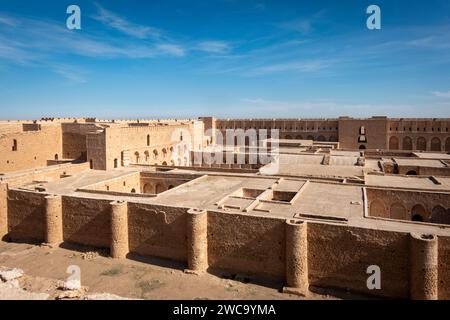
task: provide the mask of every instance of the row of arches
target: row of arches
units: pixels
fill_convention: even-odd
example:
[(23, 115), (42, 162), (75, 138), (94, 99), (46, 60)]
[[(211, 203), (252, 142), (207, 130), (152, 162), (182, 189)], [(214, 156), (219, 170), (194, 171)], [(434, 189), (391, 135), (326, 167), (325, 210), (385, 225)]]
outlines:
[(316, 136), (316, 137), (312, 135), (302, 136), (304, 135), (288, 135), (290, 134), (284, 136), (285, 139), (291, 139), (302, 140), (304, 139), (308, 140), (321, 141), (337, 142), (338, 140), (336, 136), (331, 136), (328, 138), (322, 135)]
[(430, 141), (423, 137), (418, 137), (414, 142), (411, 137), (407, 136), (401, 140), (396, 136), (392, 136), (389, 140), (389, 150), (409, 150), (432, 151), (446, 151), (450, 151), (450, 137), (446, 138), (444, 148), (442, 145), (441, 139), (437, 137), (433, 137)]
[(146, 194), (158, 194), (174, 188), (174, 185), (172, 185), (166, 186), (165, 184), (161, 183), (148, 183), (143, 185), (143, 193)]
[(450, 224), (450, 208), (446, 209), (443, 205), (436, 205), (429, 211), (421, 204), (416, 204), (409, 210), (400, 202), (395, 202), (391, 204), (389, 208), (386, 207), (383, 201), (379, 199), (375, 199), (370, 204), (369, 208), (371, 216), (381, 217), (400, 220), (423, 222), (427, 222), (439, 224)]

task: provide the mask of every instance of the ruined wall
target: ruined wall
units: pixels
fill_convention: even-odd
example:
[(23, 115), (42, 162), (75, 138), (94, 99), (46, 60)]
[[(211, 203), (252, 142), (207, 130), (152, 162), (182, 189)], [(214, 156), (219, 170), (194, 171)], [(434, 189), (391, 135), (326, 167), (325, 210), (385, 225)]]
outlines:
[(60, 159), (62, 155), (62, 138), (61, 127), (58, 125), (52, 125), (44, 126), (38, 131), (31, 131), (15, 132), (4, 135), (0, 135), (0, 154), (2, 155), (0, 161), (0, 173), (5, 173), (22, 170), (47, 166), (47, 160), (54, 160), (57, 155)]
[(437, 207), (441, 207), (447, 210), (450, 208), (450, 195), (444, 192), (440, 193), (436, 192), (408, 191), (379, 189), (366, 188), (368, 201), (369, 215), (375, 217), (387, 218), (411, 221), (413, 216), (417, 214), (421, 216), (424, 222), (430, 222), (431, 220), (433, 210)]
[(171, 259), (183, 262), (187, 260), (186, 251), (186, 216), (187, 208), (180, 208), (152, 205), (132, 203), (128, 203), (128, 219), (129, 241), (129, 248), (130, 252), (145, 256), (152, 256)]
[(208, 262), (211, 267), (232, 271), (234, 273), (238, 273), (262, 275), (275, 278), (283, 278), (285, 273), (285, 221), (280, 219), (274, 219), (240, 215), (217, 212), (208, 212)]
[(408, 150), (431, 151), (450, 151), (450, 119), (390, 119), (388, 122), (388, 129), (389, 149), (394, 150)]
[[(309, 280), (311, 285), (324, 287), (348, 288), (354, 291), (370, 294), (376, 294), (399, 298), (407, 298), (409, 294), (409, 235), (405, 233), (374, 230), (343, 226), (308, 223), (308, 244)], [(375, 290), (371, 291), (367, 288), (366, 281), (368, 277), (366, 270), (371, 265), (378, 265), (382, 272), (382, 291)]]
[(8, 174), (0, 178), (0, 180), (8, 183), (10, 187), (22, 186), (33, 182), (34, 181), (55, 181), (61, 179), (62, 176), (69, 176), (89, 169), (89, 163), (81, 163), (79, 164), (69, 164), (57, 165), (49, 167), (39, 169), (23, 171), (18, 173)]
[(9, 232), (8, 237), (13, 241), (43, 242), (45, 238), (45, 194), (13, 190), (8, 190), (8, 224)]
[(226, 137), (226, 129), (257, 129), (255, 130), (264, 129), (268, 130), (273, 129), (279, 130), (279, 138), (286, 139), (301, 139), (320, 141), (331, 141), (336, 142), (338, 138), (338, 121), (335, 119), (313, 119), (309, 120), (303, 119), (218, 119), (216, 122), (216, 128), (221, 131), (224, 138)]
[(439, 299), (443, 299), (450, 300), (450, 237), (439, 237), (438, 256), (439, 265), (438, 266), (439, 291)]
[(62, 200), (63, 220), (63, 239), (68, 242), (78, 244), (105, 248), (109, 248), (111, 240), (110, 215), (110, 200), (90, 199), (64, 196)]
[[(432, 246), (427, 235), (414, 235), (404, 232), (368, 229), (330, 223), (290, 221), (269, 217), (253, 216), (215, 211), (205, 211), (157, 205), (133, 203), (112, 203), (108, 200), (92, 199), (62, 196), (62, 213), (63, 238), (65, 242), (115, 249), (114, 258), (124, 258), (127, 253), (164, 258), (185, 262), (192, 271), (201, 272), (209, 267), (235, 273), (255, 275), (286, 280), (290, 286), (339, 288), (355, 292), (394, 298), (419, 297), (449, 299), (450, 276), (450, 237), (439, 236)], [(15, 240), (45, 241), (47, 228), (45, 218), (50, 208), (45, 206), (44, 194), (9, 189), (8, 211), (9, 237)], [(373, 264), (381, 268), (381, 290), (368, 290), (367, 285), (367, 268)], [(114, 227), (111, 219), (116, 213)], [(114, 230), (117, 240), (113, 240)]]
[(86, 161), (87, 159), (87, 135), (92, 132), (94, 132), (99, 128), (94, 124), (67, 123), (63, 123), (62, 125), (63, 158), (68, 159), (76, 159)]
[(123, 193), (129, 193), (133, 191), (135, 193), (139, 193), (141, 189), (140, 176), (140, 172), (133, 172), (133, 173), (122, 176), (112, 179), (104, 181), (84, 187), (83, 189), (93, 190), (100, 191), (107, 191)]

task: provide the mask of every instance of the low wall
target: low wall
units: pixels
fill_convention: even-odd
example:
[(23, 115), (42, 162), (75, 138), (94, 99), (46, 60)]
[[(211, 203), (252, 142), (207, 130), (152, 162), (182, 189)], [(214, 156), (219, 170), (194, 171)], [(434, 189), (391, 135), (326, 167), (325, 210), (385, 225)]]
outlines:
[(208, 262), (210, 267), (232, 271), (234, 273), (254, 274), (283, 279), (285, 274), (285, 221), (281, 219), (265, 218), (209, 211), (208, 214)]
[[(110, 248), (114, 258), (124, 258), (129, 253), (170, 259), (186, 263), (187, 271), (197, 273), (205, 272), (209, 268), (224, 270), (236, 274), (246, 274), (278, 279), (286, 282), (286, 292), (305, 293), (309, 286), (345, 289), (354, 292), (393, 298), (436, 299), (450, 299), (450, 237), (361, 228), (345, 225), (257, 216), (158, 205), (63, 196), (48, 196), (44, 194), (19, 190), (8, 190), (7, 220), (3, 217), (5, 213), (4, 207), (0, 207), (0, 223), (8, 222), (8, 237), (15, 241), (32, 241), (57, 243), (66, 242), (105, 248)], [(379, 266), (381, 273), (381, 290), (371, 290), (367, 289), (368, 266)]]
[(43, 242), (45, 238), (45, 194), (31, 192), (12, 190), (8, 190), (8, 197), (7, 219), (8, 223), (8, 238), (15, 241)]
[(62, 200), (63, 234), (63, 240), (70, 243), (106, 248), (110, 247), (111, 238), (110, 215), (110, 200), (104, 200), (81, 198), (63, 196)]
[(145, 256), (152, 256), (166, 258), (183, 262), (187, 260), (186, 247), (186, 215), (187, 209), (134, 203), (128, 203), (128, 216), (129, 248), (130, 252)]

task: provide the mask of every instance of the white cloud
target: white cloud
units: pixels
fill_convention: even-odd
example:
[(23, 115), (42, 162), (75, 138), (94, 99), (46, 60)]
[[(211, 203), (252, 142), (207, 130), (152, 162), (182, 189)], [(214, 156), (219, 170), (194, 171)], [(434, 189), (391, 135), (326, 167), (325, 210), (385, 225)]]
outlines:
[(231, 50), (231, 47), (229, 43), (222, 41), (203, 41), (205, 42), (200, 42), (197, 47), (198, 50), (210, 53), (222, 54), (227, 53)]
[(305, 73), (316, 72), (330, 67), (334, 63), (330, 60), (321, 60), (317, 60), (299, 61), (295, 61), (277, 64), (268, 65), (260, 67), (255, 68), (247, 73), (250, 75), (258, 75), (270, 73), (289, 72), (296, 72)]
[(98, 10), (98, 16), (94, 16), (93, 18), (112, 28), (113, 28), (127, 35), (135, 37), (140, 39), (155, 38), (161, 38), (161, 31), (158, 29), (152, 27), (139, 25), (131, 22), (120, 16), (108, 10), (97, 4)]
[(445, 92), (435, 91), (431, 93), (436, 97), (441, 98), (450, 98), (450, 91)]
[(180, 46), (175, 44), (160, 44), (156, 46), (159, 52), (169, 54), (173, 56), (180, 57), (185, 56), (186, 52), (183, 47)]

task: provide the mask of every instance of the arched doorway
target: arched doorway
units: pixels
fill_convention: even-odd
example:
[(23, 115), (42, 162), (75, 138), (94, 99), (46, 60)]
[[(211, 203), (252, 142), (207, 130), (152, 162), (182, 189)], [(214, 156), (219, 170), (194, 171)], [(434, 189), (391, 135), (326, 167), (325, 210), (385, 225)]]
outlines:
[(409, 137), (404, 137), (403, 142), (403, 150), (413, 150), (412, 139)]
[(411, 209), (411, 220), (420, 222), (427, 221), (428, 219), (428, 215), (425, 208), (422, 205), (418, 204)]
[(297, 135), (296, 138), (298, 140), (303, 140), (303, 137), (301, 135)]
[(55, 154), (54, 159), (56, 161), (60, 160), (59, 159), (59, 158), (58, 154)]
[(450, 138), (447, 138), (445, 144), (445, 151), (449, 152), (450, 150)]
[(443, 207), (439, 205), (433, 208), (430, 221), (433, 223), (442, 224), (450, 224), (450, 216), (448, 211)]
[(136, 191), (133, 187), (133, 189), (131, 189), (131, 193), (136, 193)]
[(436, 137), (431, 140), (431, 151), (441, 151), (441, 140), (438, 138)]
[(420, 151), (426, 151), (427, 149), (427, 142), (425, 138), (423, 137), (419, 137), (417, 140), (417, 144), (416, 149)]
[(397, 137), (393, 136), (389, 139), (389, 149), (392, 150), (399, 150), (399, 141)]

